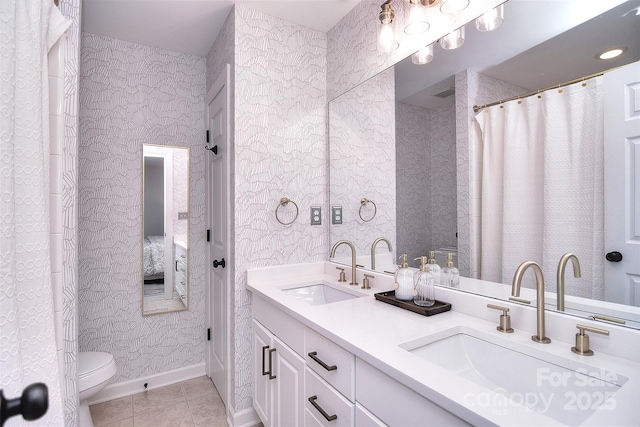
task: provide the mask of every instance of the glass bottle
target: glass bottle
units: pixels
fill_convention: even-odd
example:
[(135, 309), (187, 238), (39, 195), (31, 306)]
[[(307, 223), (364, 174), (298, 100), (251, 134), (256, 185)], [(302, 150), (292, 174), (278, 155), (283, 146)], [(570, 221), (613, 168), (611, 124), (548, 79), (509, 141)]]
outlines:
[(449, 253), (447, 256), (447, 260), (446, 267), (442, 269), (441, 274), (441, 285), (446, 286), (454, 287), (455, 288), (459, 287), (459, 271), (453, 264), (453, 254)]
[(395, 296), (397, 300), (410, 301), (413, 299), (413, 275), (408, 265), (407, 260), (408, 254), (404, 254), (398, 259), (402, 259), (400, 267), (396, 270), (394, 287), (395, 289)]
[(416, 305), (427, 307), (433, 306), (435, 303), (435, 298), (434, 277), (427, 264), (427, 256), (423, 256), (415, 260), (421, 259), (421, 264), (420, 268), (414, 275), (414, 283), (413, 300)]
[(428, 267), (434, 277), (434, 284), (438, 284), (437, 285), (441, 284), (441, 267), (436, 263), (435, 258), (435, 251), (429, 251), (429, 262)]

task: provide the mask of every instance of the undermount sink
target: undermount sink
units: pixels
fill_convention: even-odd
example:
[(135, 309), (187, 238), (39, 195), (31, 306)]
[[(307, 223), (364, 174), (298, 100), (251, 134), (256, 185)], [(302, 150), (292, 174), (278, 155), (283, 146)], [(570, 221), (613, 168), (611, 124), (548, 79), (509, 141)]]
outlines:
[(465, 327), (457, 327), (400, 344), (401, 348), (446, 370), (487, 389), (487, 394), (465, 396), (465, 406), (491, 405), (497, 409), (506, 409), (516, 406), (524, 406), (566, 425), (579, 426), (597, 410), (613, 409), (615, 405), (615, 394), (628, 379), (613, 372), (587, 365), (552, 354), (531, 349), (500, 337)]
[(346, 290), (339, 289), (320, 283), (300, 286), (284, 289), (283, 292), (287, 293), (295, 298), (313, 305), (320, 305), (332, 303), (360, 297), (366, 295), (354, 291), (350, 292)]

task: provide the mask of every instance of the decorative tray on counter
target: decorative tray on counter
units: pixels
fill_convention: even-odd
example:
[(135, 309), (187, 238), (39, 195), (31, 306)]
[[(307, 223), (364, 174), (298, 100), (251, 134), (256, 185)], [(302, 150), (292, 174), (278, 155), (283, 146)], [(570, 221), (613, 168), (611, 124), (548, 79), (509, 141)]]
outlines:
[(430, 316), (448, 311), (452, 308), (450, 303), (438, 301), (436, 299), (434, 306), (426, 307), (420, 306), (411, 301), (406, 301), (398, 300), (395, 296), (395, 290), (383, 292), (374, 294), (375, 299), (416, 313), (426, 316)]

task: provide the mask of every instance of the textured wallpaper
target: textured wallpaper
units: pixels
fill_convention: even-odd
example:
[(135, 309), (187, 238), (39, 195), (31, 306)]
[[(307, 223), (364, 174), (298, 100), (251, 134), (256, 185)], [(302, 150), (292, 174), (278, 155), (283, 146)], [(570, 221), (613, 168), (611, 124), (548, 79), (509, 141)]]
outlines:
[(64, 81), (64, 128), (63, 185), (62, 203), (63, 213), (63, 309), (65, 370), (64, 375), (64, 415), (66, 427), (76, 427), (78, 420), (77, 410), (79, 406), (77, 384), (78, 319), (78, 164), (78, 125), (79, 117), (78, 94), (80, 43), (81, 0), (61, 0), (59, 7), (64, 16), (72, 21), (66, 33), (66, 43)]
[[(235, 102), (235, 282), (234, 351), (235, 410), (240, 411), (252, 406), (251, 306), (246, 285), (247, 268), (281, 264), (327, 260), (327, 238), (325, 226), (309, 226), (309, 210), (311, 205), (327, 206), (326, 177), (326, 34), (236, 5)], [(288, 197), (298, 204), (301, 213), (293, 225), (283, 226), (276, 221), (274, 211), (281, 197)]]
[[(427, 109), (402, 103), (396, 103), (397, 204), (397, 254), (407, 253), (411, 260), (419, 256), (428, 255), (428, 251), (447, 246), (456, 246), (457, 216), (455, 146), (455, 113), (453, 104), (435, 109)], [(411, 261), (413, 266), (419, 265), (419, 261)]]
[[(82, 33), (80, 92), (79, 200), (79, 351), (105, 351), (113, 354), (118, 370), (114, 382), (124, 381), (204, 362), (205, 289), (204, 284), (204, 159), (203, 152), (205, 72), (205, 59), (90, 34)], [(141, 316), (142, 162), (142, 143), (191, 147), (190, 176), (189, 310), (145, 317)]]
[[(340, 240), (347, 240), (354, 243), (358, 256), (370, 254), (372, 242), (379, 237), (387, 237), (396, 247), (396, 168), (395, 149), (396, 143), (395, 126), (395, 76), (392, 68), (370, 79), (330, 102), (329, 109), (330, 133), (329, 137), (330, 175), (330, 206), (342, 206), (342, 224), (330, 225), (330, 245)], [(377, 212), (371, 221), (365, 222), (360, 218), (361, 198), (372, 200), (377, 205)], [(342, 244), (336, 253), (336, 258), (351, 263), (351, 252), (348, 246)], [(364, 219), (372, 218), (374, 211), (370, 203), (362, 208), (362, 215)], [(381, 252), (388, 252), (386, 245), (382, 244), (376, 248)], [(325, 215), (328, 221), (331, 216)]]
[(480, 249), (480, 203), (479, 184), (481, 180), (481, 170), (478, 166), (481, 158), (477, 156), (482, 153), (481, 140), (473, 123), (475, 115), (473, 105), (481, 105), (525, 93), (527, 90), (499, 80), (478, 73), (471, 70), (466, 70), (455, 75), (456, 105), (456, 128), (457, 150), (456, 154), (458, 210), (458, 265), (461, 275), (478, 278), (480, 271), (479, 257)]

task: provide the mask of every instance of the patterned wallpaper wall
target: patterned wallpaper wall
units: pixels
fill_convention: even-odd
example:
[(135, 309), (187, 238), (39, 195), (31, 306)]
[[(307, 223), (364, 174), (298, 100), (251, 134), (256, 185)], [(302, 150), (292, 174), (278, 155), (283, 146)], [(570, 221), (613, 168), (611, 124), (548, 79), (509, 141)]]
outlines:
[[(249, 293), (246, 289), (246, 269), (255, 267), (291, 263), (320, 261), (328, 258), (326, 227), (308, 225), (310, 205), (326, 206), (326, 84), (326, 34), (239, 6), (235, 7), (236, 40), (235, 67), (235, 309), (234, 323), (235, 397), (234, 407), (237, 412), (252, 406), (251, 311)], [(281, 197), (289, 197), (300, 206), (300, 216), (291, 226), (284, 226), (276, 221), (274, 211)]]
[[(91, 34), (82, 33), (80, 92), (79, 191), (79, 313), (82, 320), (79, 325), (79, 351), (105, 351), (113, 354), (118, 370), (114, 381), (125, 381), (204, 362), (204, 259), (204, 157), (202, 153), (204, 124), (205, 59)], [(142, 165), (142, 143), (191, 147), (189, 266), (190, 306), (188, 311), (143, 317), (141, 313)]]
[(466, 70), (455, 75), (456, 106), (456, 130), (457, 148), (456, 157), (457, 165), (458, 207), (458, 265), (461, 275), (469, 276), (475, 278), (479, 277), (480, 229), (480, 201), (478, 191), (471, 191), (479, 188), (481, 170), (476, 165), (479, 160), (478, 154), (482, 154), (482, 145), (473, 122), (475, 114), (473, 110), (473, 105), (481, 105), (525, 93), (527, 90), (493, 78), (488, 77), (470, 70)]
[[(358, 256), (367, 256), (375, 239), (382, 236), (388, 238), (395, 248), (396, 236), (396, 158), (395, 154), (396, 138), (394, 130), (396, 126), (394, 69), (388, 69), (330, 102), (329, 107), (330, 206), (342, 206), (342, 224), (330, 225), (330, 245), (344, 239), (354, 242)], [(365, 222), (359, 216), (362, 198), (370, 199), (377, 205), (377, 212), (371, 221)], [(336, 258), (351, 263), (351, 252), (348, 246), (342, 244), (336, 253)], [(372, 218), (374, 210), (370, 203), (361, 208), (363, 219)], [(388, 252), (387, 245), (381, 244), (376, 249), (381, 252)], [(328, 222), (331, 216), (327, 213), (325, 217)]]
[[(397, 206), (397, 241), (398, 253), (408, 253), (411, 260), (422, 255), (428, 255), (428, 251), (457, 244), (455, 236), (457, 225), (456, 204), (455, 125), (454, 104), (436, 109), (427, 109), (398, 102), (396, 106)], [(411, 261), (413, 266), (419, 265), (419, 261)]]
[(63, 15), (72, 21), (66, 33), (66, 43), (64, 81), (64, 131), (63, 180), (63, 272), (63, 310), (65, 367), (63, 388), (65, 397), (64, 409), (65, 427), (76, 427), (78, 420), (77, 360), (78, 342), (78, 310), (77, 306), (78, 286), (78, 196), (77, 192), (78, 166), (78, 121), (79, 117), (78, 92), (80, 39), (81, 0), (60, 0), (59, 8)]

